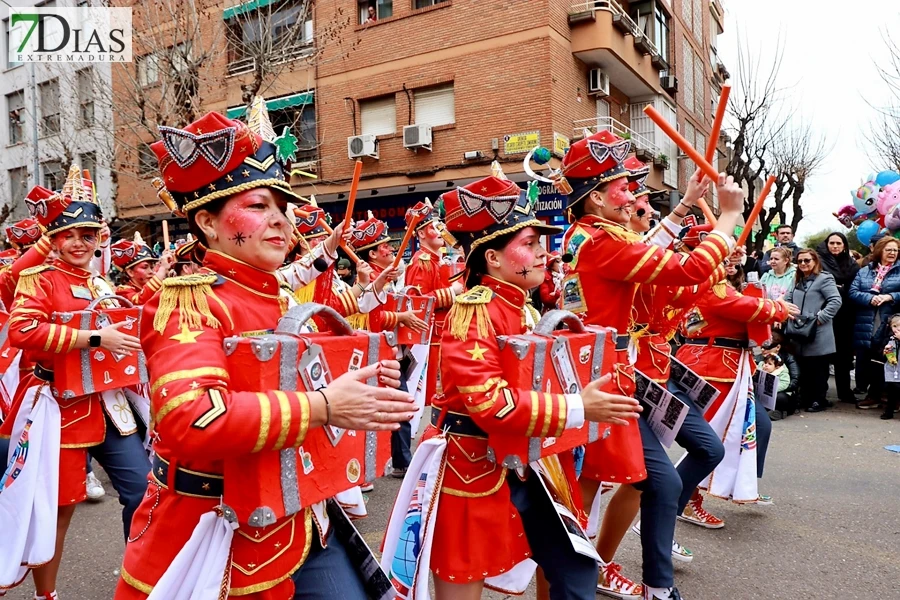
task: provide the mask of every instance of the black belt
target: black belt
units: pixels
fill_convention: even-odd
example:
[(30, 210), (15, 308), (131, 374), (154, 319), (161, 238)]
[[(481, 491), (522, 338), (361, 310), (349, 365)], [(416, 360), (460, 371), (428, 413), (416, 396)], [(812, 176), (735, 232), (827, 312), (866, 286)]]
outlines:
[(47, 383), (52, 383), (54, 380), (54, 375), (53, 371), (45, 368), (38, 364), (35, 364), (34, 370), (33, 372), (35, 377), (40, 380)]
[(443, 410), (436, 407), (432, 407), (431, 418), (431, 424), (452, 434), (463, 435), (473, 437), (486, 438), (489, 436), (474, 421), (469, 415), (453, 412)]
[[(223, 475), (210, 474), (187, 470), (177, 467), (174, 479), (174, 488), (176, 493), (188, 496), (210, 498), (218, 498), (223, 495), (224, 483)], [(169, 475), (169, 462), (155, 454), (152, 465), (152, 474), (160, 486), (168, 489)]]
[(746, 349), (750, 346), (748, 341), (729, 338), (688, 338), (684, 342), (689, 345), (697, 345), (721, 347), (735, 349)]
[(630, 339), (629, 335), (618, 335), (616, 339), (616, 350), (619, 351), (627, 350), (629, 345)]

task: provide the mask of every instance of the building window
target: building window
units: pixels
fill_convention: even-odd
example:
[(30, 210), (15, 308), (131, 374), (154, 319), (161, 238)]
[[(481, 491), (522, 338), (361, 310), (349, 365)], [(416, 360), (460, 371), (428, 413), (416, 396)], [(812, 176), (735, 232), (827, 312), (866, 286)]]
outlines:
[(4, 20), (5, 38), (5, 46), (7, 54), (6, 68), (9, 69), (22, 65), (22, 62), (16, 62), (14, 59), (16, 56), (13, 49), (18, 47), (21, 43), (23, 34), (23, 25), (20, 23), (15, 27), (11, 29), (9, 19)]
[(54, 78), (39, 85), (41, 135), (44, 137), (60, 133), (60, 111), (59, 80)]
[(702, 121), (705, 117), (705, 109), (706, 105), (705, 96), (705, 82), (706, 80), (704, 68), (704, 62), (699, 55), (694, 53), (694, 82), (695, 90), (694, 94), (695, 100), (695, 112), (700, 116)]
[(52, 190), (61, 190), (65, 180), (65, 171), (64, 173), (61, 161), (49, 161), (41, 163), (42, 185), (46, 188)]
[[(297, 0), (287, 0), (273, 5), (264, 12), (246, 12), (232, 15), (226, 21), (228, 44), (228, 52), (229, 74), (238, 74), (252, 69), (256, 58), (271, 54), (278, 61), (292, 61), (308, 53), (307, 49), (313, 42), (313, 23), (311, 19), (311, 5)], [(247, 65), (235, 65), (243, 62)]]
[(185, 42), (181, 42), (173, 46), (169, 49), (169, 66), (173, 79), (190, 68), (192, 59), (191, 52), (191, 47), (189, 43)]
[(149, 144), (141, 143), (138, 149), (138, 161), (139, 173), (142, 175), (151, 175), (158, 169), (158, 162), (155, 154)]
[(660, 7), (658, 3), (655, 7), (654, 34), (654, 43), (659, 51), (662, 58), (667, 64), (671, 64), (670, 60), (669, 45), (669, 17)]
[(395, 97), (393, 95), (385, 97), (360, 101), (361, 134), (388, 135), (396, 133), (396, 114)]
[(96, 152), (87, 152), (80, 155), (79, 164), (82, 170), (87, 170), (92, 181), (96, 182), (98, 178), (96, 170)]
[(693, 113), (694, 109), (694, 68), (693, 61), (694, 53), (686, 37), (684, 37), (682, 48), (682, 63), (679, 69), (679, 73), (682, 78), (681, 87), (683, 91), (682, 100), (686, 108)]
[(370, 24), (380, 20), (388, 18), (393, 15), (393, 7), (392, 9), (393, 0), (359, 0), (358, 4), (359, 24)]
[(94, 86), (93, 71), (91, 67), (77, 71), (77, 87), (79, 107), (79, 128), (87, 128), (93, 126), (94, 122)]
[(433, 127), (455, 123), (455, 105), (454, 88), (453, 83), (437, 87), (415, 90), (414, 97), (415, 123), (431, 125)]
[(417, 9), (425, 8), (445, 2), (446, 0), (414, 0), (414, 8)]
[(155, 53), (150, 53), (136, 58), (137, 66), (137, 74), (138, 82), (143, 88), (159, 82), (159, 56)]
[(11, 145), (22, 143), (24, 139), (25, 111), (24, 104), (24, 89), (16, 92), (6, 95), (9, 129), (9, 136), (8, 143)]
[(704, 7), (707, 3), (702, 0), (692, 0), (693, 8), (693, 17), (692, 30), (695, 38), (702, 46), (703, 36), (703, 21)]
[(10, 185), (11, 200), (10, 205), (14, 206), (22, 202), (28, 191), (28, 175), (26, 166), (8, 170)]

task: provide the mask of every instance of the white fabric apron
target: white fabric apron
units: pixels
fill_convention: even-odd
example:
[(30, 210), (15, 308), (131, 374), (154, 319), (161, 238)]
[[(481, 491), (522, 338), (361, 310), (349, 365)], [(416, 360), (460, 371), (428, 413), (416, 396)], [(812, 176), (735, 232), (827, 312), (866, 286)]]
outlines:
[(16, 350), (16, 354), (8, 369), (0, 378), (0, 423), (4, 420), (11, 407), (20, 379), (19, 367), (21, 356), (21, 350)]
[(741, 355), (736, 379), (724, 401), (710, 422), (712, 428), (723, 442), (726, 456), (709, 477), (699, 484), (699, 488), (708, 490), (711, 495), (741, 503), (755, 503), (758, 499), (757, 460), (757, 434), (755, 418), (755, 404), (752, 383), (749, 351), (744, 350)]
[(13, 427), (8, 461), (4, 461), (5, 468), (0, 483), (0, 583), (0, 590), (11, 587), (23, 581), (29, 569), (49, 562), (54, 557), (57, 523), (61, 421), (59, 407), (51, 395), (47, 385), (31, 387), (27, 390)]

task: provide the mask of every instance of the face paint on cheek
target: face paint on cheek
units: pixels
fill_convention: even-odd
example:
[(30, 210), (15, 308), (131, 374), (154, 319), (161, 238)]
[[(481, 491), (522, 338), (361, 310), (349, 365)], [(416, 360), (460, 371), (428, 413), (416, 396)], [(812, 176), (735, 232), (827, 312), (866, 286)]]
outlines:
[(379, 247), (379, 255), (384, 259), (392, 259), (394, 255), (393, 249), (389, 245), (385, 244)]
[(240, 246), (249, 239), (265, 230), (270, 216), (268, 211), (253, 210), (248, 208), (257, 202), (253, 199), (248, 199), (242, 202), (230, 203), (223, 208), (221, 221), (225, 238)]
[(611, 204), (620, 210), (630, 204), (634, 205), (634, 199), (628, 191), (627, 180), (624, 178), (613, 181), (610, 185), (608, 193), (608, 198)]

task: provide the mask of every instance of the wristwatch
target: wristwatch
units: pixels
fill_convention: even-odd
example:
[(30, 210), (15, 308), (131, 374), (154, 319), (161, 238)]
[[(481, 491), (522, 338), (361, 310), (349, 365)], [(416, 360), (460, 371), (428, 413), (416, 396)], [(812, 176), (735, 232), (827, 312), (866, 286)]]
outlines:
[(89, 347), (94, 348), (99, 348), (102, 340), (101, 335), (97, 332), (91, 332), (89, 339)]

